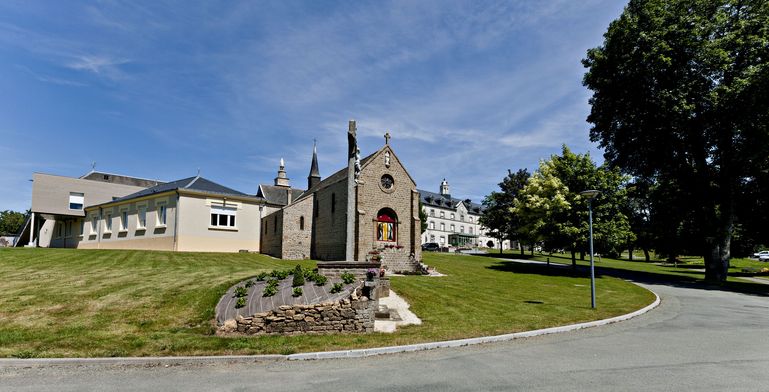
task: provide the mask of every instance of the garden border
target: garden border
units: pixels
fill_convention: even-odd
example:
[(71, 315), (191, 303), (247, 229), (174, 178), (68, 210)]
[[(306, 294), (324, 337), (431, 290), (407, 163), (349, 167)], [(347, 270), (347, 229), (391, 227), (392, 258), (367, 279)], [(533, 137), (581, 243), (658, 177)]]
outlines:
[(353, 358), (445, 348), (460, 347), (488, 343), (508, 341), (517, 339), (572, 331), (624, 321), (644, 314), (657, 307), (661, 301), (658, 294), (652, 290), (638, 283), (629, 281), (653, 293), (656, 299), (650, 304), (638, 310), (622, 315), (600, 320), (535, 330), (499, 335), (454, 340), (375, 348), (303, 353), (284, 355), (275, 354), (271, 355), (194, 356), (156, 357), (77, 358), (32, 358), (28, 359), (0, 358), (0, 368), (58, 365), (117, 365), (166, 366), (182, 364), (207, 363), (254, 363), (285, 360), (309, 360)]

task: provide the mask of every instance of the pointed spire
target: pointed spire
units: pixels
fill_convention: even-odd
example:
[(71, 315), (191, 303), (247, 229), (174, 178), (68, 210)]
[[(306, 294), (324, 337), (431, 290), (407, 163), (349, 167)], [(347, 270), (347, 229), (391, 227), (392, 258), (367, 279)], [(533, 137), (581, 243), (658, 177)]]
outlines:
[(310, 172), (308, 178), (308, 189), (312, 188), (315, 185), (320, 182), (321, 178), (319, 171), (317, 158), (317, 154), (316, 141), (314, 140), (313, 148), (313, 152)]

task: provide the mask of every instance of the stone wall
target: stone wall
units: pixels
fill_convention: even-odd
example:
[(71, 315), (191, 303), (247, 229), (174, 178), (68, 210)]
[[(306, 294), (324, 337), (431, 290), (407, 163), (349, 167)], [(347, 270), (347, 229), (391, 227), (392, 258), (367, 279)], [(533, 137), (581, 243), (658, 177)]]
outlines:
[[(283, 208), (282, 230), (281, 239), (282, 241), (281, 258), (294, 260), (307, 259), (311, 257), (311, 246), (313, 226), (313, 221), (312, 217), (313, 209), (313, 201), (314, 197), (311, 195), (301, 200)], [(305, 222), (302, 227), (301, 221)]]
[(306, 305), (284, 305), (275, 310), (255, 314), (250, 317), (239, 317), (235, 320), (228, 320), (217, 331), (218, 335), (236, 334), (257, 335), (279, 334), (284, 335), (317, 334), (346, 333), (360, 333), (373, 332), (377, 301), (371, 301), (366, 297), (359, 297), (355, 293), (349, 298), (334, 302)]
[(281, 257), (282, 253), (283, 219), (284, 210), (280, 209), (262, 218), (261, 227), (260, 252), (264, 254), (268, 254), (275, 257)]
[(319, 260), (346, 260), (346, 251), (345, 247), (346, 239), (347, 183), (346, 179), (315, 192), (316, 203), (314, 208), (317, 216), (314, 220), (314, 227), (319, 228), (314, 233), (312, 258)]
[[(413, 252), (418, 261), (421, 256), (421, 246), (418, 205), (419, 195), (415, 183), (389, 146), (382, 149), (366, 163), (362, 169), (357, 190), (358, 208), (358, 220), (357, 224), (358, 236), (357, 259), (362, 260), (366, 259), (370, 251), (381, 248), (386, 245), (395, 245), (402, 246), (406, 254), (406, 261)], [(382, 242), (376, 240), (376, 225), (377, 213), (384, 208), (391, 208), (397, 215), (396, 242)], [(381, 177), (386, 174), (391, 175), (395, 182), (391, 189), (384, 189), (381, 185)], [(388, 151), (390, 156), (389, 167), (385, 161), (385, 155)]]
[(412, 272), (418, 270), (419, 266), (418, 262), (414, 259), (410, 257), (410, 252), (406, 247), (400, 249), (396, 248), (385, 248), (379, 250), (379, 256), (381, 261), (381, 265), (384, 266), (387, 271), (391, 273), (395, 272), (406, 271)]

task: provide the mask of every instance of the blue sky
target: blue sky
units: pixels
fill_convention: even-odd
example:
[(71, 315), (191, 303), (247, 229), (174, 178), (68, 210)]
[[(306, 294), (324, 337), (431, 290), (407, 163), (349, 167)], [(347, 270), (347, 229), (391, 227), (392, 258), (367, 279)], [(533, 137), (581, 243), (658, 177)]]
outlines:
[(421, 188), (437, 192), (442, 177), (450, 182), (453, 195), (478, 201), (494, 189), (509, 169), (536, 168), (540, 159), (559, 153), (563, 142), (576, 152), (590, 152), (599, 162), (601, 153), (588, 139), (588, 91), (580, 84), (584, 70), (580, 63), (588, 48), (599, 45), (609, 22), (619, 15), (626, 2), (614, 0), (555, 1), (447, 1), (220, 1), (97, 1), (79, 2), (8, 0), (0, 2), (0, 151), (3, 166), (0, 177), (0, 209), (24, 210), (30, 207), (32, 172), (77, 176), (87, 173), (95, 161), (98, 170), (169, 181), (195, 175), (199, 167), (203, 176), (244, 192), (255, 193), (259, 183), (272, 183), (281, 156), (294, 186), (306, 186), (313, 139), (317, 139), (321, 176), (328, 176), (345, 165), (347, 120), (358, 121), (359, 143), (364, 156), (382, 146), (386, 130), (392, 134), (391, 144)]

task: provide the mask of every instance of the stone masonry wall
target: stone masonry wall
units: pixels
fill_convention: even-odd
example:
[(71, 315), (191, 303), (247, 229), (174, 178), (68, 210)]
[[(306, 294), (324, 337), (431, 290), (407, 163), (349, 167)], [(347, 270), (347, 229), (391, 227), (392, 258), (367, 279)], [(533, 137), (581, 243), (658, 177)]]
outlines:
[(349, 298), (334, 302), (306, 305), (284, 305), (275, 310), (255, 314), (250, 317), (239, 317), (235, 320), (228, 320), (217, 331), (218, 335), (236, 334), (257, 335), (277, 334), (286, 335), (346, 333), (360, 333), (373, 332), (377, 302), (354, 294)]
[(282, 208), (262, 218), (261, 227), (261, 231), (260, 252), (264, 254), (268, 254), (275, 257), (282, 257), (282, 252), (283, 210)]
[[(283, 209), (282, 236), (282, 246), (281, 259), (299, 260), (311, 258), (311, 246), (313, 225), (312, 221), (313, 205), (313, 195), (287, 206)], [(303, 217), (304, 227), (302, 228), (300, 222)]]
[[(315, 193), (316, 201), (317, 216), (314, 220), (314, 227), (319, 229), (314, 232), (312, 258), (320, 260), (345, 260), (346, 256), (345, 241), (346, 243), (346, 221), (347, 199), (347, 181), (344, 180), (320, 190)], [(332, 198), (335, 202), (335, 206), (332, 210)]]
[(386, 248), (379, 250), (379, 254), (382, 266), (384, 266), (387, 271), (391, 273), (405, 271), (413, 272), (418, 270), (418, 264), (415, 260), (410, 258), (410, 251), (406, 248), (399, 249), (395, 248)]
[[(389, 146), (383, 149), (368, 162), (362, 170), (357, 191), (358, 205), (358, 260), (365, 260), (371, 251), (389, 245), (402, 246), (406, 257), (402, 260), (407, 261), (412, 251), (418, 261), (421, 254), (421, 243), (419, 225), (418, 196), (416, 185)], [(376, 241), (376, 223), (377, 213), (383, 208), (390, 208), (397, 214), (396, 243)], [(392, 189), (383, 189), (381, 185), (381, 178), (384, 174), (388, 174), (394, 178), (394, 185)], [(389, 168), (385, 163), (385, 152), (390, 152), (390, 163)]]

